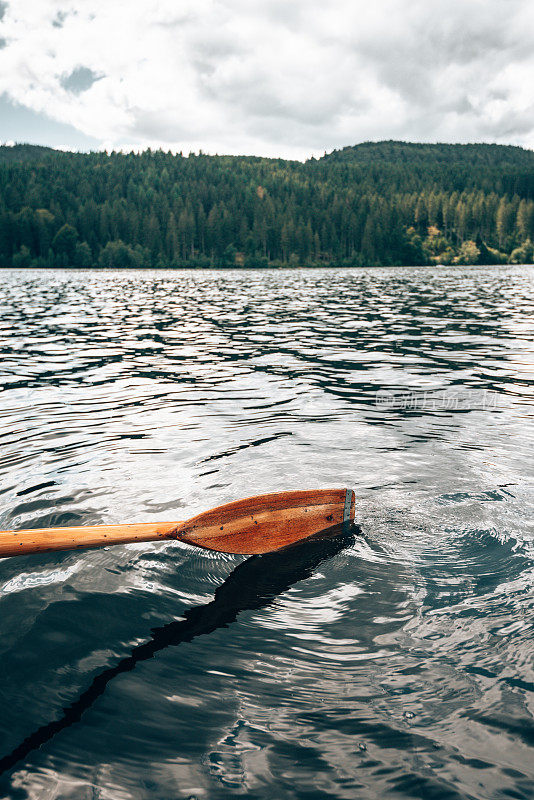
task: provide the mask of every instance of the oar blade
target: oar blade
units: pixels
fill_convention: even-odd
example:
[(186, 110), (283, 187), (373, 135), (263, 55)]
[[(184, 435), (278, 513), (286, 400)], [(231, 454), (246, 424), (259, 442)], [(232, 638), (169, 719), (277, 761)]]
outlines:
[(262, 495), (241, 500), (218, 507), (195, 517), (177, 527), (171, 537), (190, 544), (219, 552), (250, 555), (276, 551), (328, 529), (354, 520), (355, 508), (355, 494), (349, 489), (325, 489), (327, 490), (293, 491)]

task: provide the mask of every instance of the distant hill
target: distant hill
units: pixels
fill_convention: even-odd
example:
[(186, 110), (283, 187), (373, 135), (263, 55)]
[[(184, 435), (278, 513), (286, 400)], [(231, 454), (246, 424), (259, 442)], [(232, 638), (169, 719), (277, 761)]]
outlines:
[(335, 163), (386, 164), (396, 166), (409, 164), (423, 166), (444, 166), (452, 164), (473, 166), (477, 167), (534, 169), (534, 151), (524, 149), (518, 146), (491, 144), (442, 144), (412, 143), (397, 141), (384, 141), (380, 142), (367, 142), (337, 150), (325, 155), (322, 160)]
[(350, 180), (357, 180), (359, 175), (366, 174), (374, 180), (377, 187), (388, 187), (403, 192), (429, 188), (451, 192), (478, 188), (487, 193), (494, 191), (501, 195), (517, 195), (530, 198), (534, 197), (534, 151), (515, 146), (491, 144), (426, 144), (387, 141), (378, 143), (368, 142), (334, 151), (320, 159), (316, 164), (325, 166), (332, 174), (343, 169)]
[(25, 144), (16, 144), (12, 146), (4, 145), (0, 147), (0, 163), (38, 161), (60, 151), (48, 147)]
[(179, 155), (149, 150), (141, 154), (67, 153), (33, 145), (0, 146), (0, 266), (192, 266), (373, 265), (532, 262), (534, 255), (534, 152), (519, 147), (481, 144), (421, 144), (387, 141), (362, 143), (303, 162), (240, 156)]

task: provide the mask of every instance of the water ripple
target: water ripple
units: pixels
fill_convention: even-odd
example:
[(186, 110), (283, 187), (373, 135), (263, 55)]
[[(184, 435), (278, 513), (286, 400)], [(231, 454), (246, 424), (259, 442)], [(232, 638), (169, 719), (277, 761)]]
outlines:
[[(4, 560), (0, 565), (0, 759), (2, 796), (17, 798), (224, 798), (234, 796), (304, 800), (309, 797), (530, 798), (534, 795), (534, 629), (534, 554), (532, 462), (534, 269), (526, 267), (455, 269), (201, 271), (4, 271), (1, 295), (0, 526), (17, 527), (181, 519), (237, 497), (291, 488), (347, 485), (356, 488), (358, 527), (352, 539), (263, 560), (208, 553), (178, 543), (138, 545)], [(462, 403), (379, 403), (376, 393), (457, 393)]]

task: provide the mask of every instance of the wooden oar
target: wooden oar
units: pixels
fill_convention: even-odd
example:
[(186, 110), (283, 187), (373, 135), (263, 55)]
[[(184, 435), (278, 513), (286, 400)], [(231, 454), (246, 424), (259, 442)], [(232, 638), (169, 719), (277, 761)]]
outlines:
[(262, 554), (275, 551), (309, 537), (331, 527), (353, 521), (355, 512), (355, 494), (349, 489), (328, 489), (311, 491), (293, 491), (262, 495), (241, 500), (218, 507), (182, 522), (136, 523), (132, 524), (21, 530), (0, 532), (0, 558), (49, 551), (90, 548), (138, 542), (175, 540), (214, 551), (236, 554)]

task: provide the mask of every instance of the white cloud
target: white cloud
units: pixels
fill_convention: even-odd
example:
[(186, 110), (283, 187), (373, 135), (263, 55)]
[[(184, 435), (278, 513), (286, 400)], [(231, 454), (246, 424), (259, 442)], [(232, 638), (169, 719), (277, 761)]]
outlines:
[[(7, 43), (0, 51), (0, 90), (14, 100), (73, 127), (111, 147), (151, 147), (303, 157), (367, 139), (396, 138), (437, 141), (502, 141), (534, 146), (534, 10), (531, 0), (378, 0), (331, 0), (327, 3), (316, 0), (148, 0), (10, 0), (0, 24), (0, 35)], [(99, 76), (79, 86), (72, 76)]]

